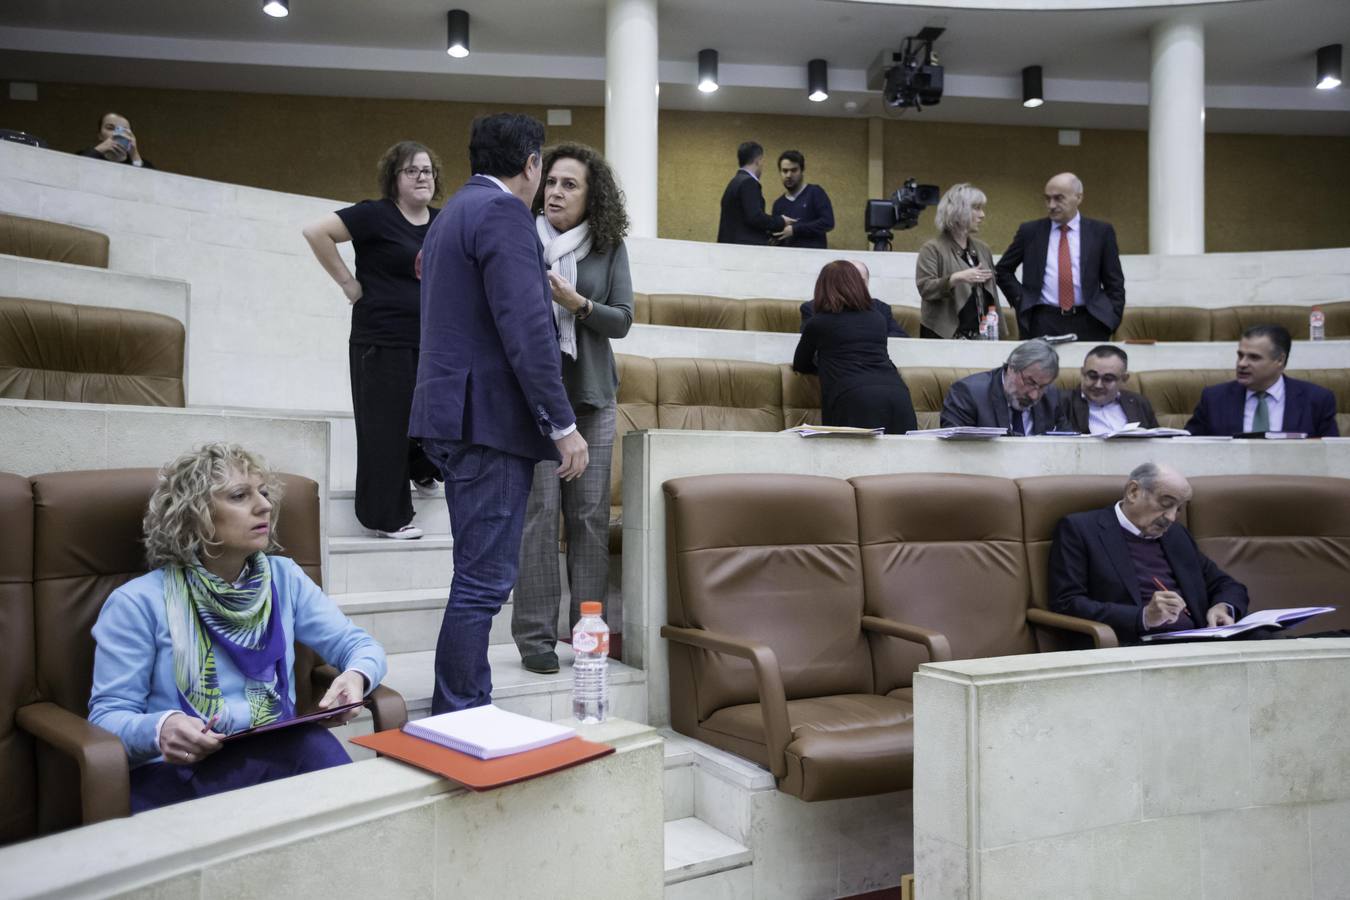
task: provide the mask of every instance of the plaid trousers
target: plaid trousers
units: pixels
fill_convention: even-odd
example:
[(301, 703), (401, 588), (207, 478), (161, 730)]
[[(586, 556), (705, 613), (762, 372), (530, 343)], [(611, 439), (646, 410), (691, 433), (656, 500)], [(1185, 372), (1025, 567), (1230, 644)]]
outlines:
[(579, 607), (582, 600), (607, 600), (609, 564), (609, 529), (611, 468), (616, 422), (616, 407), (612, 402), (609, 407), (577, 413), (577, 430), (588, 443), (589, 465), (580, 478), (562, 483), (555, 474), (559, 463), (549, 460), (536, 464), (526, 515), (519, 570), (512, 608), (512, 635), (522, 657), (553, 650), (557, 640), (557, 625), (562, 592), (558, 560), (558, 523), (561, 510), (567, 538), (566, 568), (571, 599), (570, 622), (573, 627), (580, 617)]

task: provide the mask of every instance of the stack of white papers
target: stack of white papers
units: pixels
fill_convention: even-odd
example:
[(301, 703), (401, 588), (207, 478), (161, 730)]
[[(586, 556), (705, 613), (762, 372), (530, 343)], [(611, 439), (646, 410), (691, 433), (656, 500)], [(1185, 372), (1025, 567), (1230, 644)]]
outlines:
[(492, 759), (537, 749), (575, 736), (574, 728), (508, 712), (492, 705), (486, 705), (465, 710), (443, 714), (405, 723), (402, 730), (406, 733), (482, 759)]
[(946, 440), (988, 440), (1001, 437), (1006, 437), (1009, 433), (1007, 428), (976, 426), (955, 426), (932, 429), (913, 430), (906, 433), (911, 435), (933, 436)]
[(1113, 431), (1098, 434), (1095, 436), (1105, 439), (1128, 438), (1156, 438), (1191, 437), (1190, 433), (1183, 429), (1159, 427), (1153, 428), (1142, 428), (1139, 423), (1135, 422)]
[(827, 436), (862, 438), (878, 437), (885, 433), (883, 427), (870, 428), (839, 426), (811, 425), (806, 424), (785, 430), (789, 432), (795, 433), (804, 438)]

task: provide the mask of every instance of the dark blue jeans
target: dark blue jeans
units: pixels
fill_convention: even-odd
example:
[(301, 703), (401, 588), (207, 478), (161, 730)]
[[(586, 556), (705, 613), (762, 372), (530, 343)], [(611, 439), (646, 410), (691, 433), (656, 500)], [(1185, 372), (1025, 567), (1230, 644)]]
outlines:
[(487, 657), (491, 621), (506, 600), (516, 580), (527, 499), (531, 488), (535, 460), (483, 446), (457, 441), (423, 439), (423, 450), (442, 472), (453, 540), (454, 569), (449, 598), (437, 643), (432, 714), (441, 714), (491, 703), (491, 672)]

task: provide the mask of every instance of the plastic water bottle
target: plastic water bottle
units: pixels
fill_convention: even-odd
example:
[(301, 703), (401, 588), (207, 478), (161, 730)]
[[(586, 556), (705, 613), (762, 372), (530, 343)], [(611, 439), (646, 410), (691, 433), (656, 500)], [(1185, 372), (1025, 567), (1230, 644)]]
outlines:
[(602, 618), (603, 606), (600, 601), (585, 601), (580, 604), (581, 617), (573, 629), (572, 644), (575, 656), (573, 667), (573, 714), (576, 719), (587, 724), (606, 721), (609, 706), (607, 669), (610, 643), (610, 629)]
[(999, 314), (996, 306), (991, 306), (985, 316), (983, 332), (983, 338), (992, 341), (999, 341)]
[(1312, 306), (1310, 313), (1309, 323), (1310, 327), (1310, 340), (1315, 341), (1323, 341), (1325, 338), (1325, 316), (1320, 306)]

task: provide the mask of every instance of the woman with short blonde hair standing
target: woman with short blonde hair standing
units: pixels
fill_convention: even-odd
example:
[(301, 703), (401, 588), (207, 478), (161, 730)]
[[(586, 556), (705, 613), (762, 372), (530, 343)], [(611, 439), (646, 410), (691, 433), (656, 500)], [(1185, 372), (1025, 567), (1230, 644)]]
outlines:
[(939, 201), (935, 218), (939, 235), (923, 244), (916, 263), (916, 283), (921, 299), (921, 338), (980, 339), (983, 319), (989, 307), (998, 304), (994, 288), (992, 255), (988, 245), (974, 237), (979, 230), (985, 216), (986, 197), (982, 191), (968, 183), (960, 183), (950, 188)]

